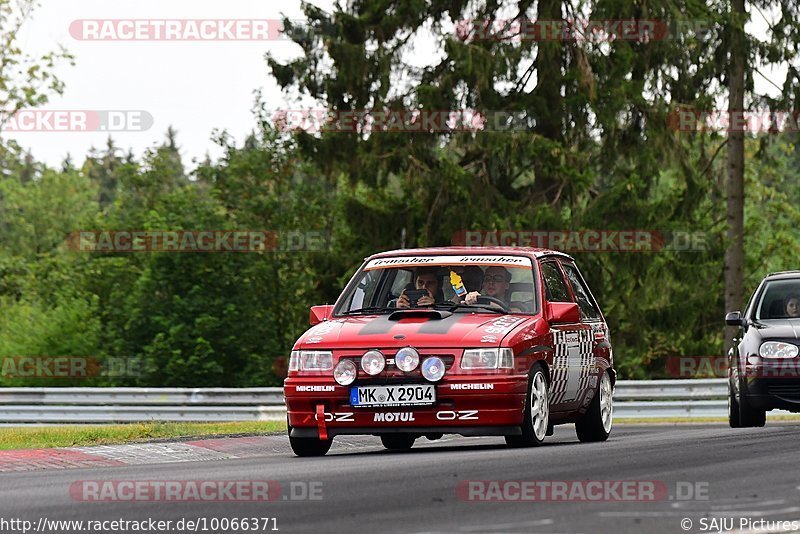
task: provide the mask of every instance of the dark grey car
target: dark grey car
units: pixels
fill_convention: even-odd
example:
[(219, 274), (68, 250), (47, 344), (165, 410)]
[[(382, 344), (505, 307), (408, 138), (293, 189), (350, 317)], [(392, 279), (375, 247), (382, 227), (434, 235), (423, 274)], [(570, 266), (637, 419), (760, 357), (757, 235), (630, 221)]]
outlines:
[(744, 312), (735, 311), (726, 314), (726, 324), (741, 327), (728, 354), (729, 382), (729, 422), (731, 427), (754, 427), (765, 426), (766, 412), (777, 408), (800, 413), (800, 316), (800, 271), (772, 273), (764, 278), (750, 299)]

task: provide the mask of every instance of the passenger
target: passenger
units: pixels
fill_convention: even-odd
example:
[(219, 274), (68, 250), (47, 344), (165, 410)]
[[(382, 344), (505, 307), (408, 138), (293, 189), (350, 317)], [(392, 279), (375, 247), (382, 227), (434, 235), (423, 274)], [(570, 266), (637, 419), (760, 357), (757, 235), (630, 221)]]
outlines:
[[(417, 306), (430, 306), (437, 302), (443, 302), (443, 293), (441, 287), (441, 279), (438, 268), (433, 267), (419, 267), (415, 273), (415, 285), (416, 289), (423, 289), (427, 290), (428, 294), (418, 299)], [(410, 304), (409, 300), (404, 290), (398, 298), (396, 304), (396, 308), (409, 308)]]

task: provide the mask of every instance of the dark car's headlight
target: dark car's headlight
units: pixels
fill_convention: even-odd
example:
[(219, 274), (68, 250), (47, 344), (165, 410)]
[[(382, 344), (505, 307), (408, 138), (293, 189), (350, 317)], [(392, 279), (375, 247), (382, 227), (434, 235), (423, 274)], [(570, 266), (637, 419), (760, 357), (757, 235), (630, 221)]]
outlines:
[(764, 358), (795, 358), (798, 354), (799, 350), (797, 345), (781, 342), (769, 341), (764, 343), (760, 346), (759, 355)]
[(493, 348), (491, 349), (466, 349), (461, 359), (461, 369), (489, 369), (514, 368), (513, 357), (513, 351), (509, 348)]
[(331, 351), (292, 351), (290, 356), (289, 371), (327, 371), (333, 369), (333, 356)]

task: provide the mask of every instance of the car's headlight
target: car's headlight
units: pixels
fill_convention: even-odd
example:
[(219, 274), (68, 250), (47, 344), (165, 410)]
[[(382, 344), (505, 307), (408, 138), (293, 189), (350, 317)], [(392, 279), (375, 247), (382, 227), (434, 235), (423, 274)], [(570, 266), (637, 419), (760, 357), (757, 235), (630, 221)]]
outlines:
[(386, 362), (385, 358), (381, 352), (377, 350), (369, 350), (361, 357), (361, 367), (366, 373), (372, 376), (378, 375), (384, 370)]
[(420, 358), (418, 351), (411, 347), (403, 347), (395, 354), (395, 365), (404, 372), (410, 372), (417, 368), (419, 364)]
[(333, 374), (336, 382), (343, 386), (346, 386), (353, 383), (357, 376), (357, 369), (355, 364), (350, 360), (344, 359), (339, 361), (339, 362), (335, 368)]
[(442, 359), (436, 356), (428, 357), (423, 361), (421, 371), (423, 377), (430, 381), (435, 382), (440, 380), (444, 376), (445, 370), (445, 365)]
[(489, 369), (514, 368), (513, 350), (509, 348), (497, 348), (487, 349), (466, 349), (461, 359), (461, 369)]
[(799, 350), (797, 345), (781, 342), (768, 341), (762, 344), (759, 350), (759, 355), (764, 358), (793, 358), (797, 356)]
[(325, 371), (333, 369), (333, 356), (331, 351), (292, 351), (290, 356), (289, 367), (289, 371)]

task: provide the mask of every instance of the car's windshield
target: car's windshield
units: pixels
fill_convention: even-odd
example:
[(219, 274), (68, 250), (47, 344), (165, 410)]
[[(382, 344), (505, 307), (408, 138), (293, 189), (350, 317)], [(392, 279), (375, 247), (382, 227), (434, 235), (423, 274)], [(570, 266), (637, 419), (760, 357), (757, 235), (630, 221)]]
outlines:
[(532, 314), (537, 312), (537, 301), (531, 259), (522, 256), (472, 255), (437, 256), (404, 256), (377, 258), (368, 262), (348, 286), (335, 311), (336, 315), (349, 314), (390, 312), (400, 308), (445, 308), (455, 311), (477, 311), (519, 314)]
[(766, 283), (761, 295), (759, 303), (756, 309), (756, 319), (761, 320), (783, 319), (790, 318), (800, 318), (800, 278), (798, 279), (775, 280)]

